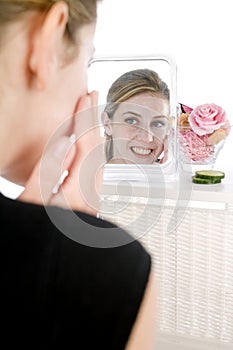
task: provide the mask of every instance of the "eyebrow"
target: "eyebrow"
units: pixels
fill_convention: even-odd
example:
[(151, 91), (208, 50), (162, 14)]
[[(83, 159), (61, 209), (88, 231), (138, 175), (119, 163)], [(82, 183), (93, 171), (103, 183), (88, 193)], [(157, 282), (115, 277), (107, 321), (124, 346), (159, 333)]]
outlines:
[(142, 115), (138, 113), (131, 111), (127, 111), (122, 114), (123, 115), (130, 114), (140, 117), (142, 117)]
[[(139, 117), (142, 118), (142, 115), (136, 112), (132, 111), (127, 111), (122, 114), (123, 116), (127, 114), (131, 114)], [(154, 116), (151, 118), (156, 119), (161, 118), (168, 119), (168, 117), (164, 115), (157, 115), (159, 116)]]

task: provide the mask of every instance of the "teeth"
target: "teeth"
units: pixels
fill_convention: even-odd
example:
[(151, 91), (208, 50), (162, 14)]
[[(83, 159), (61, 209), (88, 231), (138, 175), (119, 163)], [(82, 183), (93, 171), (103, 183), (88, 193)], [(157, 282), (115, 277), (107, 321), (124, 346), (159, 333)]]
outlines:
[(132, 147), (132, 149), (136, 154), (145, 155), (149, 155), (151, 153), (151, 149), (147, 149), (135, 147)]

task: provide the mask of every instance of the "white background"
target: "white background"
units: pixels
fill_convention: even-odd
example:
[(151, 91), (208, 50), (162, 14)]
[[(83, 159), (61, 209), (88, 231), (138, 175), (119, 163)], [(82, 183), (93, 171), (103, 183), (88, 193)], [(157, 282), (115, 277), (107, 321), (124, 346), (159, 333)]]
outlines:
[(233, 61), (232, 38), (233, 33), (232, 6), (232, 0), (104, 0), (99, 6), (97, 27), (95, 43), (97, 55), (133, 55), (162, 54), (170, 56), (175, 60), (178, 68), (177, 91), (179, 101), (192, 107), (205, 103), (215, 103), (221, 105), (226, 111), (229, 118), (233, 122), (232, 84), (233, 76)]

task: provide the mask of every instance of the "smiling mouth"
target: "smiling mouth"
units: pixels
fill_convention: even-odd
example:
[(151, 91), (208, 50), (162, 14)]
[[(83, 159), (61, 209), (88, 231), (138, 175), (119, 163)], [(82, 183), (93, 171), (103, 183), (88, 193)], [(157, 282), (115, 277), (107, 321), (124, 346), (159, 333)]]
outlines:
[(131, 150), (136, 154), (142, 156), (147, 156), (151, 154), (152, 153), (152, 149), (148, 149), (139, 147), (131, 147)]

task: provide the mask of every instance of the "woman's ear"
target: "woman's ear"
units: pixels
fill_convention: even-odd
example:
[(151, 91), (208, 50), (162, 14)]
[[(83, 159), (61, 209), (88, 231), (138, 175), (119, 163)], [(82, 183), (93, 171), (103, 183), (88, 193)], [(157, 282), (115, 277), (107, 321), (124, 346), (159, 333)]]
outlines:
[(101, 119), (105, 130), (105, 134), (108, 136), (111, 136), (112, 134), (112, 124), (110, 119), (107, 113), (108, 112), (103, 111), (101, 115)]
[(55, 71), (59, 64), (60, 57), (64, 49), (64, 35), (69, 15), (69, 10), (67, 5), (65, 2), (59, 1), (54, 4), (42, 20), (42, 22), (38, 23), (37, 27), (35, 31), (32, 35), (32, 40), (29, 61), (29, 68), (31, 72), (36, 83), (37, 88), (42, 90), (46, 87), (51, 76)]

